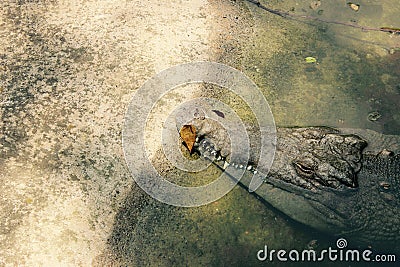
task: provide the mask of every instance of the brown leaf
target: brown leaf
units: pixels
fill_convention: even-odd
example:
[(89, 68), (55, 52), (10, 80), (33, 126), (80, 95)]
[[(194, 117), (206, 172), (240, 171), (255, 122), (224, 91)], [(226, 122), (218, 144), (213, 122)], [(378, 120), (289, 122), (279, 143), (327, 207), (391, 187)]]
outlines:
[(180, 130), (180, 136), (184, 142), (185, 145), (191, 154), (193, 147), (196, 137), (196, 128), (192, 125), (184, 125)]

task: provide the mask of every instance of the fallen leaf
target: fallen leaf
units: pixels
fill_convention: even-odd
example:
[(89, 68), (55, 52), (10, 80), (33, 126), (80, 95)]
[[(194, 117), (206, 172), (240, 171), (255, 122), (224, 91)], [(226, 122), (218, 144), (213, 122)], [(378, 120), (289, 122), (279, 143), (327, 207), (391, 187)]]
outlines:
[(316, 63), (317, 62), (316, 58), (312, 57), (306, 57), (305, 59), (306, 63)]
[(211, 110), (218, 115), (220, 117), (225, 118), (225, 117), (224, 113), (218, 110)]
[(310, 4), (310, 8), (314, 10), (317, 10), (321, 5), (321, 1), (319, 0), (317, 1), (312, 1)]
[(191, 154), (196, 138), (196, 128), (192, 125), (184, 125), (180, 130), (180, 136), (182, 139), (185, 145)]
[(372, 122), (376, 121), (381, 118), (382, 115), (377, 111), (374, 111), (368, 114), (368, 120), (372, 121)]
[(356, 4), (349, 2), (347, 3), (349, 7), (353, 10), (357, 12), (358, 10), (359, 12), (360, 5), (358, 4)]

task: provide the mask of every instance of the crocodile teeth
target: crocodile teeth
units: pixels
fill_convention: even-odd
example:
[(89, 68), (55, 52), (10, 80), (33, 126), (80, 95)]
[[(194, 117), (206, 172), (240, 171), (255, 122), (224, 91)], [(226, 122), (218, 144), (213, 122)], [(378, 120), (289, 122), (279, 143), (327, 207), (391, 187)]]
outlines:
[(242, 165), (240, 165), (239, 168), (242, 169), (245, 167)]
[(218, 156), (216, 159), (218, 161), (219, 161), (223, 158), (219, 155)]
[(217, 153), (217, 151), (216, 150), (212, 150), (211, 153), (212, 155), (216, 155)]
[(248, 171), (252, 170), (252, 166), (250, 165), (248, 165), (247, 168)]
[(223, 169), (225, 169), (229, 166), (231, 165), (229, 163), (225, 161), (224, 164)]

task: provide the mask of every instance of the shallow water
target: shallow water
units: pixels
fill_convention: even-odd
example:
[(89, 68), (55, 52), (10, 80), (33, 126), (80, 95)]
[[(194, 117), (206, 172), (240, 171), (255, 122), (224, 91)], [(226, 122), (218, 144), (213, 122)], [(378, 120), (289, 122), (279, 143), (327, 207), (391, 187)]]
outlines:
[[(400, 121), (398, 109), (400, 87), (399, 69), (400, 37), (396, 35), (372, 31), (365, 32), (359, 29), (304, 19), (295, 20), (280, 18), (253, 6), (252, 11), (255, 18), (256, 36), (253, 44), (248, 47), (248, 56), (246, 61), (247, 73), (254, 76), (261, 89), (268, 98), (277, 124), (283, 126), (299, 126), (322, 125), (341, 127), (366, 128), (389, 134), (398, 134), (400, 130)], [(314, 10), (309, 7), (310, 2), (290, 1), (276, 1), (265, 3), (269, 7), (284, 10), (293, 10), (291, 14), (311, 16), (322, 19), (378, 28), (388, 24), (392, 27), (400, 23), (398, 16), (399, 8), (395, 1), (360, 1), (360, 10), (356, 13), (341, 1), (322, 1), (318, 9)], [(367, 114), (378, 112), (381, 117), (375, 121), (370, 121)], [(305, 63), (305, 57), (316, 57), (316, 63)]]
[[(155, 73), (170, 65), (189, 61), (215, 59), (202, 54), (211, 41), (206, 39), (204, 31), (207, 12), (200, 8), (180, 9), (180, 16), (175, 17), (175, 7), (183, 1), (175, 1), (165, 7), (154, 1), (147, 7), (139, 1), (60, 1), (53, 7), (54, 1), (31, 1), (32, 6), (17, 7), (5, 1), (1, 25), (4, 33), (15, 33), (1, 42), (2, 60), (7, 63), (8, 69), (1, 69), (8, 80), (1, 86), (2, 100), (1, 171), (2, 212), (0, 265), (23, 263), (30, 265), (44, 264), (147, 266), (244, 266), (271, 265), (257, 260), (256, 253), (266, 245), (272, 249), (304, 249), (315, 243), (318, 248), (334, 247), (336, 240), (297, 223), (238, 186), (215, 203), (196, 208), (179, 208), (162, 204), (148, 196), (133, 183), (125, 163), (120, 139), (124, 113), (134, 90)], [(257, 84), (269, 102), (278, 126), (300, 126), (321, 125), (350, 128), (366, 128), (389, 134), (400, 134), (400, 36), (381, 32), (365, 32), (359, 29), (308, 20), (294, 20), (273, 15), (247, 3), (224, 4), (218, 15), (227, 17), (233, 21), (231, 26), (219, 32), (213, 41), (217, 40), (217, 60), (241, 70)], [(354, 12), (342, 1), (322, 1), (318, 10), (312, 10), (308, 1), (277, 1), (262, 1), (266, 6), (295, 14), (376, 27), (400, 27), (398, 0), (378, 1), (360, 1), (360, 11)], [(168, 168), (181, 184), (197, 185), (201, 177), (195, 174), (184, 175)], [(200, 36), (195, 43), (187, 42), (185, 33), (188, 25), (191, 35)], [(374, 111), (381, 115), (376, 121), (370, 121), (367, 116)], [(204, 91), (217, 99), (221, 95), (218, 90)], [(201, 27), (189, 23), (193, 18), (205, 23)], [(315, 57), (316, 63), (306, 63), (305, 57)], [(240, 114), (246, 111), (231, 99)], [(213, 168), (212, 173), (218, 175), (219, 171)], [(274, 262), (276, 266), (287, 265)]]
[[(400, 102), (400, 36), (379, 32), (368, 32), (344, 26), (306, 20), (293, 20), (273, 15), (249, 4), (249, 8), (254, 18), (254, 32), (251, 39), (244, 43), (242, 58), (236, 65), (256, 82), (268, 100), (278, 126), (310, 126), (319, 125), (347, 128), (362, 128), (395, 135), (400, 133), (400, 116), (398, 109)], [(327, 236), (294, 222), (266, 203), (261, 202), (241, 188), (236, 188), (223, 198), (207, 206), (188, 209), (170, 207), (158, 204), (148, 206), (141, 211), (142, 220), (135, 229), (135, 238), (142, 240), (141, 245), (119, 255), (139, 265), (147, 262), (149, 255), (162, 265), (253, 266), (268, 264), (257, 260), (256, 253), (266, 245), (272, 249), (306, 249), (314, 242), (317, 249), (335, 247), (336, 238)], [(293, 14), (314, 16), (319, 18), (375, 27), (400, 25), (398, 14), (400, 8), (395, 1), (361, 1), (361, 10), (356, 13), (342, 2), (324, 1), (316, 12), (309, 8), (310, 3), (301, 1), (269, 1), (263, 3), (271, 8), (290, 10)], [(368, 114), (378, 112), (381, 116), (375, 121), (368, 120)], [(316, 57), (316, 63), (306, 63), (305, 57)], [(283, 263), (273, 262), (274, 266), (283, 266)], [(114, 239), (114, 248), (119, 248)], [(328, 261), (325, 266), (333, 266)]]

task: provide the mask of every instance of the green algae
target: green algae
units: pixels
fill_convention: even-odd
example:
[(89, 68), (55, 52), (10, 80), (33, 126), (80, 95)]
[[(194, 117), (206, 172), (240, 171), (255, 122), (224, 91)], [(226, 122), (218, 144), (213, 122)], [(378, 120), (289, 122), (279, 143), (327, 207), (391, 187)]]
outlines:
[[(263, 13), (251, 6), (254, 17), (254, 35), (242, 43), (240, 58), (236, 55), (231, 55), (226, 61), (238, 68), (254, 80), (269, 102), (278, 126), (304, 126), (321, 125), (339, 127), (367, 128), (390, 134), (400, 134), (398, 109), (399, 95), (399, 54), (389, 35), (381, 33), (370, 34), (341, 27), (312, 22), (300, 23)], [(292, 221), (266, 203), (262, 203), (239, 186), (217, 202), (198, 208), (186, 209), (162, 207), (173, 211), (160, 222), (152, 224), (150, 228), (157, 233), (162, 233), (162, 242), (151, 242), (151, 234), (143, 236), (149, 243), (147, 248), (158, 248), (164, 265), (176, 264), (180, 266), (188, 265), (197, 266), (205, 264), (209, 266), (256, 266), (262, 264), (256, 260), (256, 253), (266, 245), (272, 248), (305, 249), (311, 243), (317, 242), (320, 249), (335, 245), (335, 239), (309, 229)], [(254, 123), (244, 104), (225, 92), (223, 100), (249, 123)], [(361, 11), (357, 15), (362, 23), (383, 23), (389, 19), (394, 24), (398, 23), (398, 17), (382, 15), (380, 22), (375, 14), (370, 21)], [(332, 18), (342, 11), (337, 6), (323, 2), (321, 8), (325, 8), (323, 14)], [(302, 12), (302, 7), (294, 1), (275, 1), (269, 4), (282, 8), (290, 8), (295, 5), (295, 11)], [(381, 119), (373, 122), (368, 119), (368, 114), (377, 109), (383, 114)], [(209, 91), (205, 90), (205, 95), (219, 97), (222, 90), (211, 86)], [(312, 60), (312, 64), (303, 64), (307, 57), (318, 58), (318, 64)], [(385, 11), (390, 3), (386, 2), (381, 5)], [(143, 254), (138, 262), (143, 262), (147, 259)], [(338, 18), (346, 18), (350, 14), (342, 15)], [(281, 266), (276, 261), (274, 266)], [(159, 210), (155, 214), (164, 213)], [(174, 251), (167, 248), (174, 247)]]
[[(342, 37), (343, 28), (317, 23), (301, 23), (272, 16), (250, 7), (254, 16), (254, 35), (241, 42), (241, 55), (225, 52), (229, 59), (220, 56), (221, 61), (242, 69), (245, 74), (255, 81), (267, 99), (273, 111), (278, 126), (300, 126), (321, 125), (339, 127), (369, 128), (386, 133), (398, 134), (400, 131), (397, 107), (399, 93), (398, 86), (400, 81), (396, 73), (399, 62), (396, 54), (382, 53), (380, 46)], [(317, 241), (320, 248), (332, 246), (335, 240), (295, 223), (273, 208), (259, 200), (242, 188), (237, 187), (221, 199), (206, 206), (191, 209), (173, 208), (160, 204), (155, 208), (149, 208), (143, 216), (151, 216), (141, 227), (151, 231), (139, 230), (146, 246), (139, 247), (144, 243), (137, 243), (137, 254), (131, 256), (141, 262), (156, 262), (161, 265), (192, 266), (255, 266), (263, 264), (256, 259), (256, 253), (266, 245), (276, 249), (305, 249), (309, 243)], [(223, 89), (207, 84), (204, 95), (220, 99), (230, 106), (249, 124), (255, 123), (246, 104), (224, 91), (224, 99), (220, 97)], [(187, 186), (199, 185), (198, 181), (202, 175), (208, 178), (217, 176), (219, 171), (210, 170), (204, 174), (182, 176), (177, 180)], [(368, 113), (378, 108), (384, 114), (382, 120), (372, 122), (368, 120)], [(375, 39), (368, 34), (368, 42), (378, 43), (388, 39), (388, 35), (377, 33)], [(295, 1), (272, 2), (281, 8), (295, 5)], [(324, 1), (325, 9), (323, 15), (332, 16), (341, 10), (330, 10)], [(304, 60), (312, 55), (313, 59), (318, 57), (318, 62), (309, 59), (312, 64), (305, 64)], [(355, 38), (364, 34), (348, 30)], [(302, 10), (299, 5), (296, 10)]]
[[(276, 120), (277, 125), (286, 126), (299, 126), (322, 125), (341, 127), (367, 128), (390, 134), (396, 134), (400, 133), (399, 122), (395, 119), (396, 106), (399, 101), (399, 92), (396, 86), (400, 83), (398, 72), (399, 67), (393, 58), (398, 58), (398, 44), (392, 42), (400, 37), (378, 32), (365, 32), (341, 26), (307, 21), (301, 24), (297, 21), (274, 18), (268, 13), (255, 9), (254, 13), (256, 24), (256, 36), (248, 47), (244, 65), (248, 66), (246, 73), (252, 75), (268, 100)], [(338, 20), (357, 19), (367, 25), (378, 25), (390, 20), (393, 25), (400, 23), (399, 19), (391, 11), (387, 14), (382, 12), (380, 18), (375, 13), (373, 19), (369, 19), (371, 10), (363, 14), (364, 10), (356, 14), (338, 14), (344, 10), (334, 4), (328, 3), (322, 3), (321, 8), (325, 9), (324, 16)], [(381, 121), (372, 122), (367, 119), (369, 113), (376, 109), (385, 110)], [(296, 14), (312, 15), (312, 11), (296, 3)], [(307, 57), (318, 58), (318, 65), (312, 64), (302, 64)], [(389, 9), (390, 1), (381, 4), (381, 10)], [(381, 77), (392, 77), (383, 83)], [(287, 1), (287, 5), (294, 5), (295, 1)], [(377, 103), (371, 103), (370, 99), (379, 99)]]

